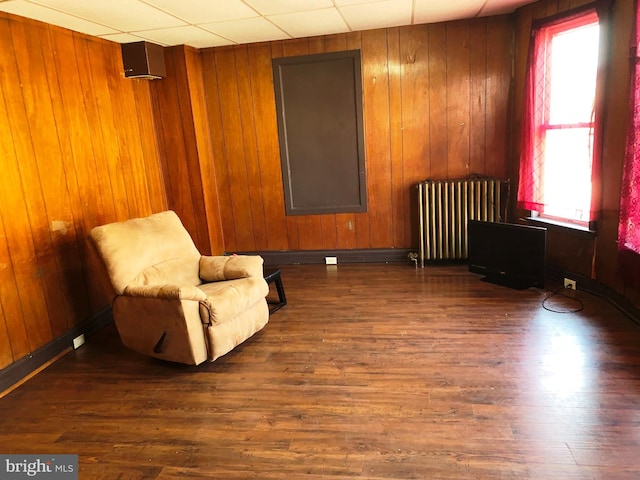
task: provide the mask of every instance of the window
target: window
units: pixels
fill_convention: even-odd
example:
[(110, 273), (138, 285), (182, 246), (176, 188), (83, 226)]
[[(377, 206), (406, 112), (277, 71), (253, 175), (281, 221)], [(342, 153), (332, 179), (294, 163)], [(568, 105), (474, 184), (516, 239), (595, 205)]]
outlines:
[(598, 188), (599, 182), (598, 128), (597, 87), (600, 35), (599, 16), (594, 6), (534, 26), (527, 75), (527, 100), (525, 105), (518, 196), (518, 206), (531, 211), (534, 216), (574, 223), (585, 226), (595, 218), (599, 202)]

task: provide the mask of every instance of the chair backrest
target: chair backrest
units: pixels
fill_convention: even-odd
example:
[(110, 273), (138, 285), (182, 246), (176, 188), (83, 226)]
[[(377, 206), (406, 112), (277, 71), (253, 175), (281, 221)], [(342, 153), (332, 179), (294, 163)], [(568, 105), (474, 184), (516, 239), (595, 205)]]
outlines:
[(91, 230), (90, 236), (105, 265), (109, 277), (116, 294), (122, 294), (126, 286), (131, 285), (166, 283), (191, 284), (197, 285), (201, 283), (198, 275), (200, 254), (192, 239), (175, 212), (167, 211), (148, 216), (96, 227)]

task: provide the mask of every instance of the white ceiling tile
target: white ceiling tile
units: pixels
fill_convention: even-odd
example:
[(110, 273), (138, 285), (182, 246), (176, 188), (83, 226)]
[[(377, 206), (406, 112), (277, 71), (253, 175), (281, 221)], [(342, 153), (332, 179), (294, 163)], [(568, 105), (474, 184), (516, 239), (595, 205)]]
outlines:
[(95, 23), (39, 5), (20, 0), (12, 0), (0, 3), (0, 10), (9, 13), (40, 21), (83, 33), (96, 36), (98, 35), (117, 32), (116, 30), (100, 24)]
[(261, 17), (254, 18), (198, 25), (202, 28), (238, 43), (247, 43), (286, 39), (291, 37), (267, 20)]
[(361, 4), (356, 4), (340, 7), (340, 10), (352, 30), (367, 30), (371, 29), (405, 25), (411, 25), (413, 0), (386, 0), (371, 3)]
[(102, 38), (111, 41), (119, 43), (127, 43), (138, 42), (144, 40), (144, 38), (131, 34), (127, 33), (118, 33), (114, 34), (99, 35)]
[(184, 21), (137, 0), (112, 0), (104, 1), (86, 0), (82, 1), (72, 0), (31, 0), (48, 7), (123, 31), (146, 30), (173, 27), (185, 25)]
[(338, 7), (343, 6), (361, 4), (365, 4), (390, 1), (388, 0), (334, 0), (335, 3)]
[(218, 36), (195, 26), (183, 26), (181, 27), (133, 32), (138, 36), (150, 41), (166, 46), (171, 46), (183, 44), (191, 46), (195, 48), (204, 48), (218, 46), (231, 45), (233, 42)]
[(259, 14), (240, 0), (172, 0), (144, 0), (145, 2), (182, 19), (189, 23), (196, 24), (233, 20), (259, 16)]
[(300, 37), (331, 34), (348, 32), (349, 28), (335, 8), (331, 8), (306, 12), (301, 12), (269, 16), (268, 18), (283, 30), (294, 37)]
[(483, 6), (484, 0), (473, 0), (439, 1), (435, 2), (432, 0), (415, 0), (414, 21), (415, 24), (424, 23), (432, 23), (452, 20), (462, 18), (471, 18), (477, 16)]
[(333, 3), (332, 0), (255, 0), (245, 0), (243, 1), (255, 9), (262, 15), (272, 15), (297, 12), (302, 11), (307, 11), (333, 7)]
[[(274, 40), (291, 37), (304, 37), (411, 24), (428, 23), (507, 13), (536, 0), (0, 0), (0, 10), (83, 33), (122, 42), (132, 38), (125, 34), (132, 33), (134, 39), (140, 38), (166, 45), (187, 44), (197, 48)], [(414, 5), (411, 17), (408, 11), (410, 2)], [(196, 26), (205, 24), (208, 31)], [(145, 32), (146, 37), (136, 32)]]

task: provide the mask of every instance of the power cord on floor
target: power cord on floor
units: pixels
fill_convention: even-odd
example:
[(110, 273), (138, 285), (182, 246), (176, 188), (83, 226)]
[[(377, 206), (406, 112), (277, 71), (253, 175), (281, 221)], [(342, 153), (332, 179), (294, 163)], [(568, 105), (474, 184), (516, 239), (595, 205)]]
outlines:
[[(577, 291), (563, 287), (560, 287), (555, 291), (547, 295), (542, 302), (542, 307), (546, 310), (555, 313), (565, 314), (566, 313), (576, 313), (581, 311), (585, 308), (582, 300), (574, 296), (570, 296), (562, 292), (569, 290), (575, 293)], [(561, 296), (577, 302), (578, 305), (576, 309), (570, 310), (556, 310), (547, 306), (546, 303), (547, 301), (556, 296)]]

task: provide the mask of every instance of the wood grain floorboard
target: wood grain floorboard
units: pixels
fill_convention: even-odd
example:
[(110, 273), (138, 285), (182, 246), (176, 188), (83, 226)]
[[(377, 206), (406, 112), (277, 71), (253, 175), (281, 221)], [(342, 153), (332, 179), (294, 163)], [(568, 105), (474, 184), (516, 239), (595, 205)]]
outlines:
[(640, 328), (603, 299), (576, 291), (575, 298), (553, 297), (544, 304), (556, 310), (570, 310), (582, 302), (584, 309), (576, 313), (554, 313), (542, 307), (546, 296), (556, 288), (515, 290), (487, 283), (461, 266), (441, 266), (418, 269), (405, 265), (301, 265), (281, 267), (288, 305), (273, 315), (265, 329), (216, 362), (195, 367), (170, 364), (143, 357), (122, 347), (113, 324), (92, 336), (82, 348), (69, 353), (0, 400), (0, 453), (78, 453), (81, 479), (354, 479), (638, 479), (640, 470)]

